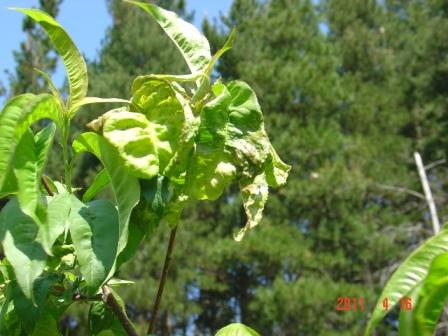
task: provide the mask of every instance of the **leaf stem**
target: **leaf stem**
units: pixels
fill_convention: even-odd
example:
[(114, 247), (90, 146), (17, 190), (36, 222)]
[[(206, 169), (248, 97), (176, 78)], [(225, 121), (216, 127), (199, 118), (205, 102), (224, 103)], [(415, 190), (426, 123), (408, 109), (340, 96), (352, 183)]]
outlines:
[(172, 253), (177, 230), (177, 226), (171, 230), (170, 236), (165, 257), (162, 273), (159, 281), (159, 285), (155, 301), (151, 312), (151, 316), (149, 325), (147, 334), (154, 334), (157, 318), (157, 314), (166, 281), (167, 276), (169, 267), (172, 257)]
[(129, 318), (127, 317), (125, 312), (121, 309), (120, 305), (117, 301), (112, 292), (109, 286), (105, 285), (102, 287), (103, 291), (103, 301), (110, 307), (117, 318), (129, 336), (138, 336), (138, 335)]
[(63, 127), (62, 132), (62, 144), (63, 156), (65, 175), (65, 181), (68, 192), (70, 193), (72, 192), (71, 187), (71, 166), (70, 159), (68, 153), (68, 142), (69, 138), (70, 120), (67, 120)]

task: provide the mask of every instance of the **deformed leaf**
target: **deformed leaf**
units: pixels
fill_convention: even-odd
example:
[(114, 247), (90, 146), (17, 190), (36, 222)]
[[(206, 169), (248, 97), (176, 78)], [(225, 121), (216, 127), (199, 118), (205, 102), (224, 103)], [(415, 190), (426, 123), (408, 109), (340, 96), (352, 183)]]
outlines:
[(181, 52), (192, 73), (203, 72), (206, 68), (210, 61), (211, 57), (209, 44), (206, 38), (191, 24), (179, 18), (177, 14), (173, 12), (165, 10), (153, 4), (134, 1), (126, 1), (132, 4), (139, 6), (152, 16), (172, 40)]
[(227, 131), (229, 122), (229, 107), (231, 100), (231, 96), (227, 90), (223, 90), (221, 94), (213, 100), (206, 104), (201, 111), (201, 121), (195, 142), (196, 146), (195, 151), (191, 159), (186, 178), (186, 193), (196, 199), (217, 199), (222, 193), (224, 189), (236, 176), (236, 169), (232, 161), (231, 154), (225, 151), (228, 135)]
[(290, 171), (291, 167), (282, 161), (271, 144), (270, 143), (269, 150), (269, 155), (265, 165), (266, 179), (270, 187), (279, 187), (285, 184)]
[(46, 13), (38, 9), (15, 8), (11, 8), (27, 15), (40, 24), (47, 33), (54, 46), (58, 53), (62, 58), (67, 74), (69, 85), (69, 89), (70, 93), (67, 108), (70, 110), (72, 106), (77, 104), (86, 96), (88, 85), (87, 68), (84, 59), (74, 43), (62, 27), (56, 20)]
[(18, 201), (15, 198), (10, 200), (0, 213), (0, 239), (6, 256), (10, 262), (14, 270), (18, 284), (27, 298), (33, 299), (33, 286), (36, 279), (42, 272), (45, 266), (47, 256), (42, 247), (36, 240), (38, 228), (32, 219), (21, 211)]
[(149, 179), (158, 174), (159, 168), (159, 161), (157, 147), (157, 138), (156, 131), (152, 125), (143, 114), (136, 112), (132, 112), (120, 110), (112, 110), (101, 116), (102, 128), (103, 135), (116, 149), (122, 158), (129, 172), (137, 177)]
[(95, 293), (107, 279), (114, 265), (117, 253), (119, 238), (119, 223), (117, 210), (112, 203), (106, 200), (99, 200), (84, 204), (73, 195), (71, 197), (71, 209), (69, 217), (69, 227), (75, 250), (80, 266), (81, 271), (86, 281), (91, 294)]
[(263, 174), (258, 175), (253, 179), (246, 179), (240, 182), (240, 188), (244, 207), (247, 218), (247, 222), (244, 228), (240, 230), (238, 234), (234, 237), (236, 241), (241, 241), (247, 231), (252, 228), (259, 224), (262, 218), (263, 210), (268, 198), (268, 185), (264, 172)]
[(262, 165), (268, 156), (269, 153), (270, 143), (264, 128), (264, 120), (261, 108), (255, 93), (248, 84), (241, 81), (232, 81), (226, 85), (232, 98), (229, 108), (229, 122), (227, 130), (228, 134), (228, 138), (226, 145), (231, 148), (238, 160), (252, 164), (258, 167)]
[(140, 78), (134, 82), (132, 105), (137, 108), (139, 112), (133, 112), (120, 109), (109, 111), (88, 125), (101, 134), (115, 147), (123, 159), (128, 170), (134, 175), (141, 178), (150, 179), (165, 170), (176, 152), (178, 143), (185, 135), (184, 121), (188, 117), (192, 118), (192, 112), (182, 105), (177, 94), (171, 85), (164, 81), (148, 77), (144, 79)]

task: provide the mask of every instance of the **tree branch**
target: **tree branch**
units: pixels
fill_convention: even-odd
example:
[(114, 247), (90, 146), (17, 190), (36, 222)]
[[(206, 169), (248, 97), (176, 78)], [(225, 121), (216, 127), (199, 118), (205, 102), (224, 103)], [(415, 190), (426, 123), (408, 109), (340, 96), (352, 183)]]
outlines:
[(158, 307), (159, 307), (163, 292), (167, 276), (169, 267), (172, 257), (172, 253), (177, 230), (177, 226), (171, 230), (170, 236), (166, 253), (165, 259), (161, 276), (159, 281), (159, 285), (156, 297), (151, 313), (150, 321), (147, 334), (154, 334), (157, 318)]
[(73, 294), (72, 299), (74, 301), (102, 301), (103, 299), (103, 298), (102, 294), (98, 294), (94, 296), (87, 296), (83, 294), (79, 294), (79, 293), (77, 294)]
[(103, 297), (102, 295), (103, 300), (111, 309), (129, 336), (138, 336), (136, 331), (130, 320), (127, 316), (125, 312), (117, 301), (112, 292), (109, 286), (105, 285), (102, 287), (103, 291)]
[(415, 160), (418, 170), (422, 185), (430, 212), (431, 217), (433, 226), (434, 235), (440, 231), (440, 225), (436, 207), (432, 194), (429, 184), (424, 165), (423, 164), (422, 159), (419, 153), (415, 151), (414, 156)]
[(421, 199), (425, 200), (425, 196), (422, 194), (413, 190), (407, 188), (394, 186), (378, 183), (376, 183), (376, 186), (383, 189), (393, 191), (406, 193)]

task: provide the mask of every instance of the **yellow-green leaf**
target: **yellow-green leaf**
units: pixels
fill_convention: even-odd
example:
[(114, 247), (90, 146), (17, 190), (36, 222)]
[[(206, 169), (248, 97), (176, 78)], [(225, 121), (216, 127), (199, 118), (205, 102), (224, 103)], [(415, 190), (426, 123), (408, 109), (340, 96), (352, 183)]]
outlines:
[(87, 68), (83, 57), (70, 37), (60, 24), (56, 20), (46, 13), (38, 9), (16, 8), (11, 8), (27, 15), (42, 26), (48, 35), (58, 53), (62, 58), (67, 74), (69, 85), (69, 89), (70, 93), (67, 105), (69, 110), (86, 96), (88, 84)]
[(181, 52), (192, 73), (203, 72), (207, 67), (211, 59), (210, 48), (208, 41), (193, 25), (183, 20), (175, 13), (161, 8), (153, 4), (134, 1), (125, 1), (138, 6), (139, 6), (152, 16), (172, 40)]

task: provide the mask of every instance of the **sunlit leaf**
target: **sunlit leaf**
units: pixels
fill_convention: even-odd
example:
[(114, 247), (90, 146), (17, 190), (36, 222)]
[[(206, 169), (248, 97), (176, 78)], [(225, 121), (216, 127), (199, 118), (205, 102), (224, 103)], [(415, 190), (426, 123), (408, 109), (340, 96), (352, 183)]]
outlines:
[(90, 293), (94, 294), (107, 279), (114, 265), (117, 253), (119, 238), (119, 223), (117, 210), (112, 203), (106, 200), (99, 200), (84, 204), (73, 195), (71, 197), (71, 210), (69, 216), (69, 224), (70, 232), (81, 271), (87, 283)]
[(267, 181), (264, 173), (261, 174), (252, 179), (242, 180), (240, 183), (240, 188), (244, 207), (247, 218), (247, 222), (244, 228), (239, 231), (235, 238), (236, 241), (241, 241), (247, 231), (247, 230), (251, 229), (260, 223), (263, 214), (263, 210), (268, 198), (268, 194), (269, 194)]
[(0, 239), (6, 256), (10, 262), (14, 270), (18, 284), (27, 298), (33, 298), (33, 287), (35, 279), (41, 274), (45, 266), (47, 256), (42, 247), (36, 240), (38, 228), (32, 219), (21, 211), (17, 199), (11, 199), (2, 210), (0, 214)]
[(398, 268), (391, 277), (384, 288), (377, 302), (366, 330), (365, 335), (370, 336), (375, 327), (388, 312), (383, 309), (382, 302), (387, 297), (391, 307), (395, 306), (401, 298), (410, 294), (415, 287), (422, 283), (428, 273), (429, 268), (434, 258), (439, 255), (448, 251), (448, 229), (444, 228), (436, 235), (426, 241), (409, 256)]
[(38, 9), (12, 8), (27, 15), (40, 24), (47, 33), (54, 46), (58, 53), (62, 58), (67, 74), (70, 94), (67, 106), (69, 110), (75, 105), (79, 103), (85, 96), (87, 92), (88, 85), (87, 68), (84, 59), (74, 43), (62, 27), (56, 20), (46, 13)]
[(224, 90), (219, 96), (204, 106), (201, 112), (201, 121), (195, 142), (196, 148), (189, 167), (186, 178), (186, 189), (188, 194), (197, 199), (208, 199), (213, 200), (219, 197), (222, 193), (224, 189), (236, 176), (236, 169), (232, 161), (230, 153), (224, 151), (228, 136), (227, 132), (229, 120), (229, 106), (231, 101), (231, 97), (228, 91)]
[(282, 161), (276, 152), (272, 145), (270, 145), (269, 150), (269, 155), (265, 163), (266, 179), (270, 187), (277, 187), (281, 186), (285, 184), (290, 171), (291, 167)]
[(418, 297), (418, 301), (417, 305), (414, 304), (416, 328), (418, 335), (429, 336), (434, 334), (439, 319), (444, 309), (446, 301), (448, 300), (448, 253), (444, 253), (434, 258), (429, 269), (428, 275), (424, 280)]
[[(40, 193), (40, 180), (53, 140), (56, 128), (54, 124), (50, 124), (41, 131), (35, 136), (29, 131), (25, 132), (17, 146), (13, 161), (14, 173), (17, 179), (18, 191), (18, 199), (23, 212), (35, 220), (37, 224), (41, 225), (46, 220), (45, 207), (43, 203), (43, 199)], [(51, 246), (45, 246), (43, 247), (48, 251)]]
[(32, 94), (24, 94), (16, 97), (7, 102), (0, 114), (0, 195), (5, 195), (16, 192), (17, 183), (12, 172), (12, 163), (17, 144), (32, 123), (41, 119), (50, 119), (56, 122), (57, 124), (61, 122), (60, 109), (56, 99), (52, 95), (46, 94), (42, 94), (37, 96)]
[(108, 174), (111, 182), (111, 186), (114, 193), (117, 205), (119, 217), (119, 237), (118, 252), (122, 252), (128, 242), (129, 221), (132, 210), (136, 206), (140, 199), (140, 186), (137, 178), (129, 174), (118, 154), (115, 148), (99, 135), (94, 133), (89, 132), (79, 135), (73, 144), (74, 150), (78, 153), (86, 151), (90, 152), (96, 156), (102, 163)]
[(255, 330), (241, 323), (232, 323), (221, 329), (214, 335), (216, 336), (260, 336)]
[(80, 107), (91, 104), (102, 103), (118, 103), (123, 104), (123, 103), (127, 104), (131, 103), (128, 100), (116, 98), (109, 98), (89, 97), (85, 97), (72, 106), (69, 112), (69, 115), (73, 115)]
[(102, 169), (95, 177), (93, 181), (89, 187), (83, 195), (82, 201), (85, 203), (89, 202), (92, 199), (101, 191), (107, 186), (110, 184), (110, 178), (106, 170)]
[(179, 18), (177, 14), (173, 12), (165, 10), (153, 4), (134, 1), (125, 1), (142, 8), (152, 16), (164, 30), (169, 37), (170, 37), (181, 52), (191, 71), (193, 73), (201, 72), (205, 70), (211, 59), (210, 48), (208, 41), (193, 25)]
[(412, 305), (412, 309), (409, 310), (405, 309), (400, 310), (399, 317), (399, 336), (420, 336), (417, 332), (415, 316), (416, 314), (415, 307), (418, 303), (418, 299), (419, 293), (421, 289), (421, 285), (417, 285), (407, 296), (411, 299)]
[(56, 240), (64, 231), (68, 225), (68, 222), (67, 222), (71, 207), (70, 202), (70, 195), (68, 192), (64, 192), (53, 197), (48, 197), (47, 214), (46, 220), (40, 225), (37, 240), (41, 242), (43, 246), (47, 246), (46, 250), (48, 251), (53, 245)]

